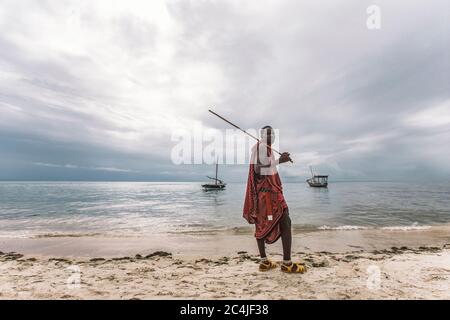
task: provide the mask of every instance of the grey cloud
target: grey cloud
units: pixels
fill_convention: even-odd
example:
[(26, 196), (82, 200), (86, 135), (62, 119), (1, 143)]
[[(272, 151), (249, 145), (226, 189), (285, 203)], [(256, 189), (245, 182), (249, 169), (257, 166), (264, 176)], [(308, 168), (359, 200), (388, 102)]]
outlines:
[[(450, 101), (450, 79), (448, 3), (443, 0), (428, 3), (417, 1), (377, 1), (382, 11), (382, 30), (369, 32), (365, 27), (366, 9), (372, 2), (355, 0), (342, 3), (334, 1), (273, 1), (262, 7), (258, 1), (244, 3), (231, 1), (199, 2), (173, 1), (165, 3), (172, 25), (169, 34), (156, 21), (125, 10), (108, 18), (90, 2), (84, 10), (77, 2), (29, 2), (29, 10), (53, 23), (63, 15), (71, 16), (69, 8), (80, 8), (81, 39), (97, 31), (102, 32), (89, 46), (79, 51), (49, 49), (45, 55), (32, 43), (33, 22), (20, 12), (21, 5), (10, 1), (0, 5), (8, 15), (2, 26), (11, 26), (11, 36), (6, 32), (0, 36), (0, 71), (6, 75), (0, 78), (0, 124), (2, 163), (9, 170), (0, 179), (35, 177), (68, 178), (84, 177), (88, 179), (148, 179), (191, 180), (202, 179), (206, 166), (173, 166), (169, 159), (171, 146), (169, 119), (188, 122), (199, 120), (206, 126), (224, 129), (228, 126), (205, 112), (211, 107), (248, 129), (270, 124), (281, 129), (281, 146), (296, 156), (294, 165), (281, 170), (287, 179), (298, 179), (308, 175), (307, 166), (312, 165), (338, 179), (421, 179), (450, 177), (450, 164), (442, 159), (450, 158), (448, 125), (417, 126), (405, 120)], [(217, 83), (188, 74), (198, 67), (216, 73)], [(224, 175), (240, 181), (246, 166), (225, 166)], [(81, 168), (103, 168), (99, 175), (80, 173)], [(59, 167), (33, 165), (33, 163), (63, 164)], [(39, 43), (44, 49), (55, 38)], [(64, 168), (65, 163), (78, 168)]]

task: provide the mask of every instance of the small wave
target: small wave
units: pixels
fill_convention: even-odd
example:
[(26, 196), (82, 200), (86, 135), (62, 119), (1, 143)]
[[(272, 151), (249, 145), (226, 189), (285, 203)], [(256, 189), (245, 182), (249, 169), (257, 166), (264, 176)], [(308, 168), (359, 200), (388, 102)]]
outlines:
[(406, 226), (395, 226), (373, 227), (354, 225), (331, 226), (325, 225), (318, 227), (317, 229), (322, 231), (333, 230), (345, 231), (360, 230), (369, 230), (369, 229), (373, 230), (396, 231), (406, 231), (423, 230), (427, 230), (433, 227), (426, 225), (421, 226), (417, 223), (413, 223), (412, 225)]
[(318, 230), (340, 230), (344, 231), (351, 230), (365, 230), (369, 229), (369, 227), (354, 225), (350, 225), (336, 226), (334, 227), (326, 225), (325, 225), (318, 227)]
[(383, 230), (392, 231), (408, 231), (423, 230), (427, 230), (433, 227), (429, 226), (392, 226), (390, 227), (384, 227), (380, 228)]
[(167, 231), (168, 234), (181, 235), (214, 235), (224, 231), (225, 230), (219, 229), (212, 229), (206, 230), (183, 230), (171, 231)]
[(33, 238), (58, 238), (63, 237), (76, 238), (81, 237), (92, 237), (102, 235), (99, 233), (47, 233), (45, 234), (39, 234), (34, 236)]
[(2, 233), (1, 235), (0, 233), (0, 238), (13, 239), (25, 239), (29, 238), (29, 235), (27, 234), (9, 233)]

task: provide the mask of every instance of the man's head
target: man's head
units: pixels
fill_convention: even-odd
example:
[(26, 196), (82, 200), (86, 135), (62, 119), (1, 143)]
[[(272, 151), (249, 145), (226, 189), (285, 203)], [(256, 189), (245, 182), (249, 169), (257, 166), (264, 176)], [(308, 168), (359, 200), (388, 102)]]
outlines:
[(267, 145), (271, 146), (275, 139), (275, 133), (272, 127), (268, 125), (261, 128), (261, 138), (262, 142), (266, 143)]

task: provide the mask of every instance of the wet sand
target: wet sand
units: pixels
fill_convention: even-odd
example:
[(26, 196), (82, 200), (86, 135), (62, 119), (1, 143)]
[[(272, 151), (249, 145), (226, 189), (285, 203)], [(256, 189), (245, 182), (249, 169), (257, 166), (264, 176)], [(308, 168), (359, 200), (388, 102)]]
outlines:
[[(142, 236), (115, 236), (89, 235), (45, 234), (31, 238), (14, 238), (0, 237), (0, 250), (6, 252), (19, 252), (26, 255), (68, 257), (109, 257), (130, 255), (161, 250), (170, 252), (175, 255), (196, 257), (201, 256), (215, 257), (234, 254), (239, 251), (246, 251), (252, 254), (257, 254), (256, 243), (250, 228), (239, 228), (239, 229), (223, 231), (167, 234)], [(373, 229), (365, 230), (334, 230), (301, 232), (293, 230), (293, 251), (312, 252), (326, 251), (335, 252), (345, 252), (357, 249), (362, 250), (373, 250), (404, 246), (414, 247), (427, 246), (442, 246), (450, 242), (450, 226), (440, 226), (427, 229), (411, 230), (406, 231)], [(268, 252), (281, 253), (281, 240), (268, 247)]]

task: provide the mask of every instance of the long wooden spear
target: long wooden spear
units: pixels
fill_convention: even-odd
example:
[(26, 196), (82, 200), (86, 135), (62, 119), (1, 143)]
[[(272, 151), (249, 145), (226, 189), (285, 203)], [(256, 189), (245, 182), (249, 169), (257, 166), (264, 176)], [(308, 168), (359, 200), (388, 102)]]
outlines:
[[(209, 109), (208, 111), (224, 121), (241, 131), (257, 141), (260, 142), (260, 140), (256, 137), (245, 130), (242, 129), (238, 126), (221, 116), (213, 111)], [(272, 150), (280, 155), (282, 155), (280, 152), (270, 146), (266, 145)], [(294, 161), (290, 160), (291, 163), (294, 163), (292, 162)]]

